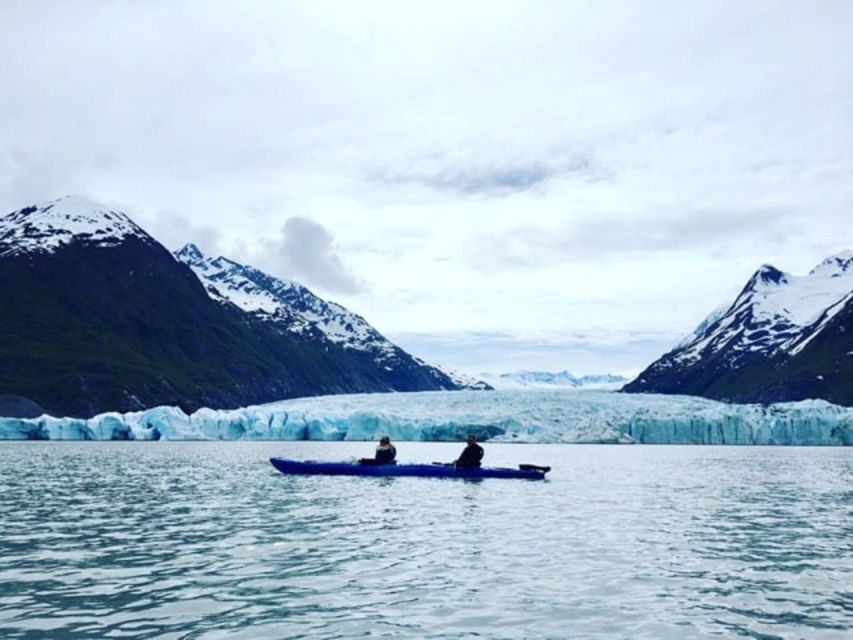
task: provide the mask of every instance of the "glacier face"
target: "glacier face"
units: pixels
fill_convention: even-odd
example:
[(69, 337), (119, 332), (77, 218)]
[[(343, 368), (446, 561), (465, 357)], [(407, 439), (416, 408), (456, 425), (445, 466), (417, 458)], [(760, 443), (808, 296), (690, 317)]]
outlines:
[(629, 380), (621, 375), (608, 374), (576, 376), (567, 370), (556, 372), (522, 370), (518, 371), (498, 374), (482, 373), (478, 376), (494, 388), (499, 390), (520, 389), (539, 389), (543, 390), (578, 389), (617, 390)]
[(375, 440), (384, 433), (399, 441), (460, 441), (471, 431), (484, 440), (531, 443), (612, 443), (772, 445), (853, 445), (853, 409), (815, 400), (769, 405), (733, 405), (696, 397), (614, 393), (603, 391), (515, 391), (480, 391), (359, 394), (296, 399), (232, 410), (201, 409), (188, 416), (176, 407), (159, 407), (142, 412), (101, 414), (87, 420), (67, 418), (0, 419), (0, 439), (113, 440)]

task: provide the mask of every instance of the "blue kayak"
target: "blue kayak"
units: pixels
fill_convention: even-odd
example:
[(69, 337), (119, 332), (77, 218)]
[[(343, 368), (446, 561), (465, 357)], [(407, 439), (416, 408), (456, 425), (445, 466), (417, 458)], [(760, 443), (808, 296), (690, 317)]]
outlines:
[(333, 475), (382, 477), (401, 476), (455, 478), (496, 478), (542, 480), (551, 468), (532, 465), (519, 465), (519, 469), (482, 467), (478, 468), (461, 468), (440, 464), (394, 464), (374, 465), (360, 464), (356, 462), (334, 462), (298, 461), (273, 457), (269, 462), (280, 472), (287, 475)]

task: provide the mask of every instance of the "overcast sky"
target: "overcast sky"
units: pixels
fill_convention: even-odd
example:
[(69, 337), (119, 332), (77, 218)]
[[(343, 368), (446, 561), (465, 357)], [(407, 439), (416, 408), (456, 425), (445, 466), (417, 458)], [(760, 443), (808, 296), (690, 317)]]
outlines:
[(732, 299), (758, 265), (766, 262), (798, 275), (853, 242), (853, 2), (839, 1), (454, 2), (48, 2), (3, 0), (0, 7), (0, 204), (4, 212), (67, 194), (80, 194), (120, 206), (171, 249), (193, 240), (203, 248), (293, 279), (361, 314), (388, 336), (423, 358), (472, 373), (527, 368), (581, 372), (636, 372), (674, 344), (714, 308)]

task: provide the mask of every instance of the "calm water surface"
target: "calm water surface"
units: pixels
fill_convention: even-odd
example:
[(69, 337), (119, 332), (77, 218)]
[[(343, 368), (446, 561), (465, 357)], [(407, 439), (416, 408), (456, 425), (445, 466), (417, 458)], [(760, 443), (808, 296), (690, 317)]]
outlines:
[[(853, 449), (514, 445), (486, 445), (486, 462), (495, 465), (535, 462), (554, 466), (550, 481), (283, 477), (268, 466), (269, 455), (317, 459), (343, 459), (372, 453), (370, 443), (0, 443), (0, 638), (141, 638), (208, 639), (265, 638), (697, 638), (701, 637), (846, 638), (853, 636)], [(400, 459), (413, 461), (452, 460), (462, 445), (400, 443)]]

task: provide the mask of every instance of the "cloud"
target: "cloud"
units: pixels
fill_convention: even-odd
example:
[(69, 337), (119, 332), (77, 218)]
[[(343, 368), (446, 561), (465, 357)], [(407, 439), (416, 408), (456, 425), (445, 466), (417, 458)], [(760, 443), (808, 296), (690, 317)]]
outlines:
[(55, 199), (68, 194), (91, 195), (97, 200), (97, 194), (88, 193), (77, 176), (52, 162), (50, 158), (39, 157), (31, 152), (14, 148), (4, 149), (0, 142), (0, 198), (0, 216), (28, 205)]
[(193, 243), (200, 247), (205, 254), (211, 256), (221, 255), (223, 240), (221, 231), (212, 225), (199, 224), (182, 214), (167, 210), (160, 210), (151, 216), (143, 212), (135, 214), (136, 221), (151, 235), (169, 249), (174, 251), (189, 243)]
[(461, 332), (427, 333), (394, 332), (387, 336), (408, 351), (431, 362), (447, 366), (475, 376), (481, 373), (502, 373), (526, 369), (549, 371), (569, 370), (576, 374), (592, 374), (615, 373), (631, 377), (672, 347), (683, 336), (662, 332), (631, 332), (618, 334), (607, 332), (559, 332), (537, 335), (514, 332)]
[(748, 3), (632, 2), (375, 2), (335, 5), (254, 0), (251, 10), (220, 0), (188, 0), (178, 12), (168, 3), (0, 2), (0, 106), (0, 199), (6, 211), (70, 193), (121, 203), (170, 248), (188, 242), (333, 293), (385, 331), (605, 326), (628, 330), (677, 325), (686, 331), (764, 261), (796, 273), (853, 241), (849, 220), (853, 205), (853, 90), (852, 3), (755, 0)]
[(739, 210), (734, 208), (721, 210), (700, 208), (664, 215), (642, 215), (637, 217), (615, 214), (600, 214), (550, 227), (529, 224), (486, 233), (478, 238), (476, 250), (471, 253), (470, 265), (480, 269), (540, 269), (563, 264), (627, 258), (653, 254), (682, 254), (693, 251), (716, 255), (743, 252), (745, 246), (763, 245), (784, 248), (796, 240), (796, 232), (801, 229), (802, 221), (797, 211), (780, 207), (776, 208)]
[(259, 263), (270, 271), (311, 286), (330, 292), (352, 294), (358, 293), (364, 289), (364, 285), (356, 278), (344, 264), (338, 254), (333, 236), (325, 227), (305, 217), (296, 216), (287, 219), (282, 229), (281, 236), (277, 241), (267, 243)]
[(461, 157), (457, 154), (435, 153), (425, 157), (417, 157), (402, 161), (395, 165), (370, 170), (367, 174), (368, 179), (383, 186), (406, 186), (411, 185), (458, 194), (493, 197), (510, 195), (543, 186), (553, 179), (574, 179), (592, 181), (604, 179), (609, 173), (597, 165), (590, 154), (554, 154), (547, 150), (538, 150), (527, 159), (515, 157), (501, 158), (502, 153), (494, 154), (494, 150), (486, 148), (477, 153), (461, 154), (468, 157)]

